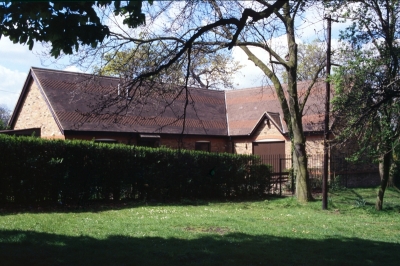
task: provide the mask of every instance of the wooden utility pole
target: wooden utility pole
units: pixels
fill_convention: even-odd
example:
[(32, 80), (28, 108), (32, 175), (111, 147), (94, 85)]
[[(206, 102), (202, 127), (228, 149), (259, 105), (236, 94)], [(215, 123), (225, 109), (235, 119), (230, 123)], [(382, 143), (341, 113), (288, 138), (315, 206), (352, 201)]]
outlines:
[(329, 125), (330, 103), (330, 83), (329, 81), (331, 65), (331, 27), (332, 19), (330, 15), (326, 18), (327, 20), (327, 51), (326, 58), (327, 56), (326, 73), (326, 83), (325, 106), (325, 110), (324, 133), (324, 152), (323, 173), (322, 196), (322, 209), (325, 210), (328, 208), (328, 178), (329, 172), (328, 174), (329, 158), (329, 145), (328, 141), (329, 137)]

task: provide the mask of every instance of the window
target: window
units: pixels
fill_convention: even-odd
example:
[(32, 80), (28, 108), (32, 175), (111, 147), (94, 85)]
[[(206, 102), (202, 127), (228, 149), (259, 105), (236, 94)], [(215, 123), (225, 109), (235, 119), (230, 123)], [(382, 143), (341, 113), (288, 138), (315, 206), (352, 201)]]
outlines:
[(205, 151), (209, 152), (210, 150), (210, 142), (208, 141), (197, 141), (195, 144), (195, 150), (201, 151)]
[(142, 146), (156, 148), (160, 146), (160, 136), (158, 135), (139, 135), (138, 143), (137, 144), (138, 146)]

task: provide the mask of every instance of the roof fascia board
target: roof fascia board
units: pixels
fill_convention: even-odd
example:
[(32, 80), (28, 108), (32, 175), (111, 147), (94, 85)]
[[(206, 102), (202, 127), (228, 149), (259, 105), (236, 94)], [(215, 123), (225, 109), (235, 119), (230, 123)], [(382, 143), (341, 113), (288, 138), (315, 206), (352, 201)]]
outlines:
[(176, 137), (180, 138), (183, 136), (183, 138), (199, 137), (206, 138), (213, 138), (226, 139), (229, 137), (226, 135), (214, 135), (194, 134), (187, 134), (181, 135), (183, 134), (177, 133), (166, 133), (158, 132), (154, 133), (144, 132), (128, 132), (108, 131), (101, 131), (81, 130), (83, 131), (77, 130), (73, 130), (67, 129), (65, 130), (64, 131), (65, 135), (70, 134), (72, 135), (77, 134), (99, 134), (108, 135), (112, 134), (119, 135), (126, 135), (130, 134), (138, 136), (141, 134), (143, 135), (150, 134), (156, 134), (162, 136)]
[(28, 89), (30, 81), (33, 79), (32, 73), (32, 69), (30, 69), (25, 80), (25, 82), (22, 89), (16, 104), (13, 110), (13, 112), (9, 121), (8, 124), (9, 127), (14, 128), (16, 121), (16, 119), (20, 109), (21, 109), (21, 105), (26, 95), (26, 93)]

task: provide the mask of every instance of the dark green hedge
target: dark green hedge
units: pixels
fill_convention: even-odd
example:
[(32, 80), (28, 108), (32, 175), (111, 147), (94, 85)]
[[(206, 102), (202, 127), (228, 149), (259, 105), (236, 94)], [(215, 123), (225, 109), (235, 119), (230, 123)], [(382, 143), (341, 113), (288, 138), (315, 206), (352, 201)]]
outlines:
[(248, 197), (261, 196), (270, 189), (270, 167), (259, 163), (256, 157), (248, 155), (221, 154), (192, 151), (180, 151), (163, 148), (156, 149), (118, 144), (101, 144), (88, 141), (52, 141), (29, 137), (13, 137), (0, 135), (0, 202), (14, 202), (22, 204), (48, 201), (71, 204), (76, 204), (90, 200), (118, 199), (179, 200), (184, 198), (209, 199), (223, 199), (237, 197)]

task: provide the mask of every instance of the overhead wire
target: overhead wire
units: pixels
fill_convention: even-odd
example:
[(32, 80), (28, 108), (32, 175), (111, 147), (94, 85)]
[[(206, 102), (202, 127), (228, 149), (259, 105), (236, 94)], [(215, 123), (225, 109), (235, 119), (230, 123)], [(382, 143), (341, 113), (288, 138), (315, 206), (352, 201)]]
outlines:
[(14, 92), (3, 90), (0, 89), (0, 91), (5, 92), (17, 94), (20, 94), (18, 92)]

